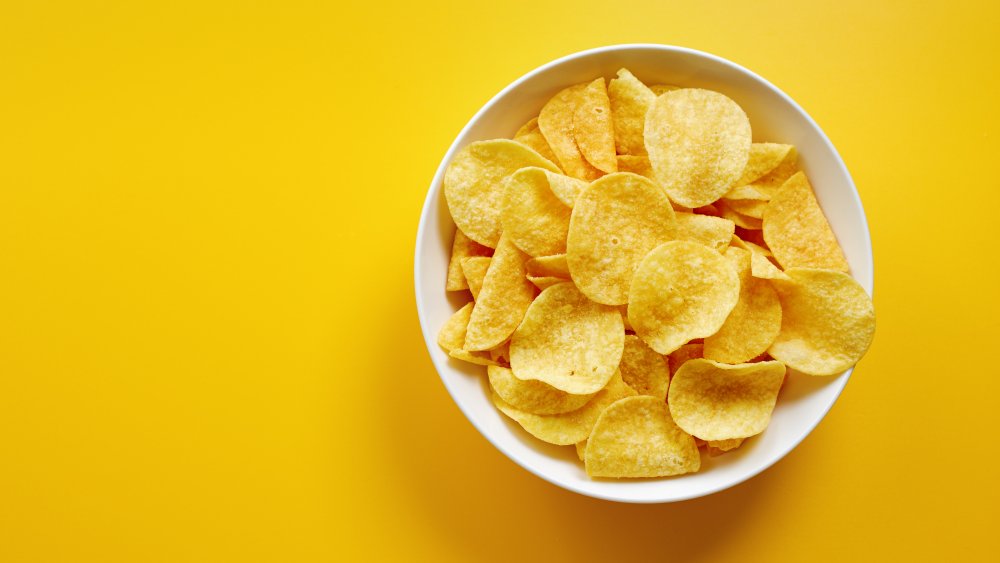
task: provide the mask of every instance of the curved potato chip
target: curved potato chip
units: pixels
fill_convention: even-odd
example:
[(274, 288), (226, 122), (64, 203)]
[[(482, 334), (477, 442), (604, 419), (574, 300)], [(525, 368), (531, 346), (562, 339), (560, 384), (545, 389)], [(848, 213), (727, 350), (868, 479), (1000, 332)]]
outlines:
[(598, 178), (602, 173), (585, 159), (576, 143), (573, 130), (575, 112), (580, 103), (583, 91), (589, 85), (585, 83), (568, 87), (558, 93), (543, 106), (538, 118), (539, 129), (559, 161), (560, 167), (570, 176), (588, 181)]
[(581, 408), (561, 414), (547, 415), (532, 414), (515, 408), (503, 400), (496, 391), (491, 389), (491, 398), (497, 408), (506, 415), (516, 421), (526, 431), (542, 441), (558, 445), (571, 445), (587, 439), (600, 415), (609, 405), (624, 397), (635, 395), (635, 391), (623, 383), (619, 374), (615, 372), (605, 387), (601, 389)]
[(463, 273), (474, 299), (478, 299), (478, 296), (483, 284), (487, 270), (491, 261), (491, 257), (485, 257), (477, 256), (475, 257), (469, 257), (462, 259), (461, 265)]
[(820, 376), (837, 374), (856, 364), (864, 355), (872, 342), (875, 328), (875, 313), (872, 301), (860, 284), (848, 275), (839, 271), (798, 268), (789, 268), (784, 273), (792, 279), (787, 282), (776, 281), (774, 285), (777, 290), (783, 311), (781, 330), (767, 352), (774, 358), (803, 373)]
[(444, 193), (451, 216), (460, 230), (471, 239), (487, 247), (495, 248), (500, 238), (501, 226), (500, 216), (502, 193), (500, 182), (504, 177), (524, 167), (538, 166), (558, 173), (558, 168), (533, 150), (512, 140), (498, 139), (471, 143), (456, 154), (446, 170), (444, 181)]
[(534, 150), (547, 160), (554, 164), (558, 164), (558, 160), (539, 129), (537, 116), (528, 122), (518, 130), (513, 139), (515, 141), (525, 145)]
[(595, 477), (656, 477), (676, 475), (697, 471), (700, 467), (700, 454), (693, 438), (682, 430), (672, 419), (668, 407), (662, 400), (648, 396), (637, 396), (621, 399), (605, 409), (597, 421), (587, 442), (585, 453), (585, 465), (588, 475)]
[(467, 303), (449, 318), (439, 332), (437, 342), (451, 357), (472, 363), (483, 365), (494, 363), (490, 355), (484, 352), (468, 352), (463, 349), (468, 324), (474, 307), (474, 303)]
[(666, 359), (647, 346), (641, 339), (634, 335), (626, 335), (623, 354), (619, 370), (625, 383), (634, 389), (638, 394), (656, 397), (665, 401), (669, 383), (670, 373)]
[(734, 186), (744, 186), (764, 176), (782, 164), (794, 149), (793, 145), (770, 143), (752, 143), (750, 149), (747, 163), (740, 177)]
[(656, 97), (671, 91), (678, 90), (681, 88), (679, 86), (667, 84), (655, 84), (649, 86), (650, 91), (652, 91)]
[(688, 213), (677, 213), (676, 216), (678, 229), (677, 238), (683, 240), (697, 242), (721, 252), (727, 248), (733, 238), (735, 230), (735, 224), (730, 220), (718, 217)]
[[(614, 127), (615, 143), (617, 152), (621, 155), (646, 155), (644, 136), (645, 115), (651, 103), (655, 100), (656, 95), (630, 72), (622, 67), (617, 73), (617, 78), (612, 79), (608, 86), (608, 93)], [(621, 170), (621, 160), (619, 156), (619, 170)], [(627, 171), (640, 173), (633, 169)]]
[(737, 303), (739, 295), (739, 276), (726, 259), (717, 252), (703, 245), (687, 241), (672, 241), (661, 245), (649, 253), (641, 262), (635, 274), (629, 295), (628, 317), (637, 335), (659, 353), (668, 354), (690, 340), (709, 336), (717, 332)]
[(724, 364), (705, 359), (695, 359), (687, 362), (674, 374), (668, 394), (669, 409), (674, 420), (684, 431), (707, 441), (727, 440), (750, 437), (760, 433), (768, 426), (786, 370), (785, 365), (778, 361), (733, 365)]
[(659, 184), (665, 188), (671, 200), (690, 208), (701, 207), (717, 200), (728, 191), (739, 177), (747, 164), (751, 142), (751, 128), (746, 114), (734, 101), (722, 94), (708, 90), (688, 88), (671, 91), (656, 98), (647, 113), (645, 125), (645, 143), (653, 169)]
[(782, 309), (776, 293), (770, 282), (756, 278), (751, 275), (751, 252), (737, 247), (729, 247), (724, 255), (738, 273), (740, 282), (739, 300), (720, 329), (714, 334), (704, 338), (704, 358), (731, 364), (737, 364), (749, 361), (765, 352), (774, 341), (781, 327)]
[(527, 273), (534, 276), (543, 276), (560, 277), (569, 280), (570, 276), (565, 253), (556, 255), (536, 257), (529, 260), (526, 265)]
[(510, 336), (520, 323), (537, 292), (536, 288), (526, 279), (525, 262), (529, 258), (510, 241), (505, 234), (500, 237), (498, 246), (486, 273), (476, 306), (471, 315), (466, 336), (464, 350), (475, 351), (487, 350), (500, 344)]
[[(798, 171), (798, 154), (796, 149), (792, 147), (778, 166), (760, 178), (748, 185), (755, 191), (764, 194), (768, 200), (773, 197), (787, 180)], [(733, 188), (734, 191), (739, 188)]]
[(504, 232), (516, 246), (531, 256), (546, 256), (565, 252), (571, 210), (558, 199), (550, 188), (547, 171), (537, 167), (525, 167), (502, 179), (503, 194), (501, 212), (501, 220)]
[(492, 256), (493, 250), (469, 239), (461, 230), (456, 228), (448, 270), (446, 285), (446, 291), (456, 291), (470, 289), (462, 269), (462, 260), (468, 257), (479, 256)]
[(638, 263), (652, 248), (675, 237), (676, 223), (673, 210), (665, 193), (649, 179), (631, 173), (616, 173), (604, 177), (590, 184), (578, 197), (572, 212), (567, 243), (567, 260), (573, 281), (587, 297), (597, 302), (612, 305), (627, 303), (630, 283)]
[(490, 384), (494, 391), (508, 404), (514, 408), (529, 413), (543, 415), (559, 414), (575, 410), (582, 407), (593, 398), (595, 394), (574, 395), (554, 388), (542, 382), (533, 380), (522, 380), (514, 376), (511, 369), (497, 366), (490, 366), (487, 371)]
[(587, 299), (572, 283), (566, 282), (548, 287), (531, 304), (520, 325), (510, 338), (511, 363), (514, 375), (520, 379), (541, 381), (568, 393), (581, 394), (592, 393), (604, 387), (617, 369), (621, 359), (624, 345), (624, 329), (620, 314), (616, 308), (596, 303)]
[(587, 161), (600, 171), (607, 173), (617, 172), (614, 132), (610, 102), (604, 78), (598, 78), (591, 82), (580, 93), (579, 102), (574, 112), (573, 133), (577, 146)]
[(798, 172), (785, 183), (771, 200), (764, 212), (763, 231), (764, 238), (779, 264), (786, 270), (793, 267), (821, 268), (847, 272), (849, 268), (845, 257), (804, 173)]
[(753, 251), (751, 258), (751, 275), (756, 278), (765, 279), (790, 280), (788, 276), (774, 265), (765, 255)]
[(768, 202), (765, 201), (753, 200), (726, 199), (725, 202), (728, 207), (739, 214), (756, 219), (762, 219), (764, 210), (767, 206)]
[(676, 350), (667, 356), (670, 369), (671, 376), (688, 360), (699, 358), (703, 358), (703, 342), (685, 344), (681, 346)]
[(533, 276), (528, 274), (526, 278), (540, 290), (543, 290), (560, 283), (566, 283), (568, 280), (564, 278), (551, 276)]

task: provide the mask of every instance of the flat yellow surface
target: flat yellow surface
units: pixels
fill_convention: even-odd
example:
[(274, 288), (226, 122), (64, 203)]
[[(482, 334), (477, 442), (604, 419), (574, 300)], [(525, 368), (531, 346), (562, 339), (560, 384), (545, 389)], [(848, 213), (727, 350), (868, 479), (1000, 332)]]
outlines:
[[(988, 560), (1000, 551), (997, 423), (1000, 406), (997, 211), (1000, 207), (1000, 85), (998, 4), (721, 2), (533, 2), (360, 3), (236, 2), (6, 2), (0, 9), (0, 562), (54, 562), (422, 560), (434, 561), (595, 560), (745, 561)], [(708, 50), (758, 71), (803, 104), (839, 148), (862, 194), (875, 245), (877, 332), (874, 344), (826, 421), (788, 457), (757, 478), (715, 496), (673, 505), (620, 506), (567, 493), (523, 471), (480, 437), (451, 401), (423, 349), (412, 290), (412, 256), (420, 206), (438, 162), (461, 127), (488, 98), (522, 74), (558, 56), (590, 47), (625, 42), (660, 42)]]

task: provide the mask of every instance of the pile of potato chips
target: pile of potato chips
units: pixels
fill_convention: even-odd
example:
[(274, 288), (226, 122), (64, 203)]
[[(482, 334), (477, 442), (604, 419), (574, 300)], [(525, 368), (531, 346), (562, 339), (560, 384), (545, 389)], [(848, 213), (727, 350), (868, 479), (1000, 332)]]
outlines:
[(439, 332), (439, 344), (455, 359), (485, 365), (495, 406), (541, 441), (575, 447), (591, 477), (660, 477), (698, 471), (703, 449), (713, 456), (731, 450), (767, 428), (788, 368), (817, 377), (842, 373), (865, 354), (874, 335), (874, 308), (868, 295), (848, 273), (848, 264), (790, 145), (752, 141), (750, 121), (737, 103), (715, 91), (662, 85), (646, 86), (624, 68), (607, 85), (603, 78), (561, 90), (511, 139), (474, 142), (457, 153), (446, 172), (443, 191), (457, 228), (446, 285), (447, 291), (470, 291), (473, 300), (457, 311)]

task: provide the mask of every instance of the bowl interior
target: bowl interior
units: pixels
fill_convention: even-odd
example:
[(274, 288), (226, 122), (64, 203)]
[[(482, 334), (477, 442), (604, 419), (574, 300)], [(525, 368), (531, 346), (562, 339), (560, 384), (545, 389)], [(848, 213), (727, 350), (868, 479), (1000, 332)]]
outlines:
[(836, 377), (816, 378), (792, 372), (781, 394), (769, 428), (734, 452), (715, 458), (704, 456), (700, 473), (664, 479), (617, 480), (592, 480), (586, 475), (573, 447), (560, 447), (541, 443), (497, 411), (490, 401), (484, 368), (449, 358), (435, 343), (437, 331), (463, 301), (458, 296), (446, 294), (444, 285), (454, 227), (448, 212), (441, 186), (444, 171), (456, 151), (472, 141), (511, 136), (525, 122), (537, 115), (544, 103), (562, 88), (602, 76), (609, 80), (624, 66), (647, 84), (665, 83), (688, 87), (704, 87), (724, 93), (740, 104), (749, 116), (755, 141), (794, 143), (800, 154), (800, 161), (846, 255), (853, 275), (871, 295), (873, 276), (871, 244), (862, 204), (843, 162), (821, 130), (801, 108), (779, 90), (751, 72), (723, 59), (688, 49), (658, 45), (625, 45), (591, 50), (566, 57), (532, 71), (495, 96), (463, 129), (442, 161), (428, 192), (418, 233), (415, 260), (415, 280), (418, 311), (429, 353), (448, 391), (473, 425), (502, 452), (526, 469), (553, 483), (585, 495), (626, 502), (667, 502), (705, 495), (734, 485), (762, 471), (788, 453), (816, 426), (837, 399), (850, 375), (850, 370)]

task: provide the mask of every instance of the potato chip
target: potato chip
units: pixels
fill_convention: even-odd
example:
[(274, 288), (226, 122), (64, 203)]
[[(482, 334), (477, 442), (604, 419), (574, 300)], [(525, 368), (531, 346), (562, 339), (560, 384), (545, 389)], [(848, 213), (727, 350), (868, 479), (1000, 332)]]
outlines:
[(672, 200), (684, 206), (694, 208), (712, 203), (728, 192), (743, 171), (748, 161), (751, 139), (750, 123), (744, 111), (733, 101), (722, 94), (707, 90), (688, 88), (671, 91), (656, 98), (647, 113), (645, 125), (645, 143), (653, 169), (659, 184), (663, 186)]
[(744, 186), (761, 178), (782, 164), (794, 149), (792, 145), (772, 143), (752, 143), (750, 149), (747, 163), (739, 179), (735, 182), (735, 186)]
[(738, 213), (745, 216), (757, 219), (762, 219), (764, 210), (769, 202), (765, 201), (755, 200), (725, 199), (725, 203), (729, 208)]
[(461, 265), (463, 273), (474, 299), (477, 299), (487, 272), (491, 259), (490, 257), (475, 256), (462, 259)]
[[(768, 173), (749, 184), (749, 187), (755, 191), (763, 194), (769, 199), (773, 197), (787, 180), (799, 170), (798, 165), (798, 154), (795, 148), (792, 147), (778, 166)], [(733, 188), (727, 195), (739, 189), (739, 186)]]
[(593, 180), (601, 176), (601, 172), (587, 161), (577, 145), (573, 132), (573, 123), (576, 110), (580, 104), (583, 92), (589, 84), (577, 84), (561, 91), (548, 101), (542, 109), (538, 118), (539, 129), (559, 161), (559, 165), (567, 175), (587, 181)]
[(531, 120), (519, 129), (512, 140), (525, 145), (537, 152), (547, 160), (558, 166), (558, 160), (539, 129), (537, 116)]
[(636, 396), (621, 399), (606, 408), (597, 421), (587, 442), (585, 453), (585, 465), (588, 475), (595, 477), (656, 477), (676, 475), (697, 471), (700, 467), (700, 454), (693, 438), (682, 430), (672, 419), (667, 405), (660, 399), (648, 396)]
[(466, 336), (464, 350), (475, 351), (487, 350), (498, 345), (510, 336), (520, 323), (537, 292), (536, 288), (526, 278), (525, 263), (529, 257), (511, 243), (506, 235), (502, 235), (485, 277), (479, 297), (470, 319)]
[(587, 162), (602, 172), (609, 173), (617, 172), (614, 132), (610, 102), (604, 79), (598, 77), (579, 93), (579, 101), (574, 113), (573, 134), (578, 148)]
[(676, 90), (681, 88), (678, 86), (666, 84), (655, 84), (648, 87), (652, 91), (655, 96), (659, 96), (665, 93)]
[(437, 341), (439, 345), (454, 358), (481, 365), (487, 365), (494, 362), (487, 352), (468, 352), (463, 349), (468, 324), (474, 307), (474, 303), (468, 303), (452, 315), (439, 332)]
[(638, 394), (653, 396), (665, 401), (670, 377), (669, 367), (665, 358), (650, 348), (639, 338), (634, 335), (626, 335), (623, 354), (619, 369), (625, 383), (634, 389)]
[(681, 346), (676, 350), (668, 355), (668, 362), (670, 369), (671, 376), (688, 360), (704, 357), (703, 350), (703, 342), (685, 344)]
[(735, 211), (728, 204), (729, 200), (719, 200), (714, 204), (719, 211), (721, 216), (735, 223), (735, 225), (745, 229), (758, 230), (762, 229), (762, 220), (754, 217), (751, 217)]
[(800, 172), (791, 177), (771, 200), (764, 213), (763, 236), (778, 262), (785, 270), (794, 267), (829, 269), (847, 272), (849, 268), (843, 253), (804, 173)]
[(773, 264), (767, 257), (759, 253), (753, 252), (751, 256), (751, 275), (756, 278), (765, 279), (790, 280), (790, 278)]
[(501, 364), (492, 358), (488, 352), (477, 351), (473, 352), (467, 351), (463, 349), (455, 349), (448, 352), (450, 357), (478, 365), (489, 366), (497, 366)]
[(479, 256), (492, 256), (493, 250), (469, 239), (460, 229), (456, 229), (452, 249), (448, 270), (446, 286), (446, 291), (458, 291), (470, 288), (462, 269), (462, 260), (468, 257)]
[(695, 359), (687, 362), (674, 374), (668, 394), (669, 410), (678, 426), (686, 432), (708, 441), (725, 440), (751, 437), (762, 432), (768, 425), (786, 369), (784, 364), (778, 361), (733, 365), (720, 363), (705, 359)]
[(712, 457), (716, 457), (733, 450), (739, 447), (744, 441), (744, 439), (734, 439), (730, 440), (719, 440), (706, 442), (708, 455)]
[(783, 311), (781, 330), (767, 352), (774, 358), (803, 373), (820, 376), (838, 374), (856, 364), (868, 350), (873, 338), (875, 327), (875, 313), (871, 299), (859, 283), (848, 275), (839, 271), (801, 268), (788, 268), (784, 273), (792, 279), (787, 282), (775, 281), (774, 285), (778, 292)]
[(727, 248), (734, 235), (735, 229), (735, 224), (727, 219), (706, 215), (700, 215), (689, 213), (676, 213), (678, 231), (677, 238), (681, 240), (687, 240), (700, 243), (721, 252)]
[(575, 444), (575, 449), (580, 461), (585, 461), (585, 451), (587, 443), (586, 439)]
[(604, 387), (617, 369), (621, 359), (624, 345), (624, 329), (620, 314), (615, 307), (598, 304), (588, 299), (570, 282), (554, 285), (544, 290), (530, 306), (520, 325), (510, 339), (511, 364), (515, 377), (526, 380), (539, 380), (568, 393), (581, 394), (592, 393)]
[(562, 203), (568, 207), (573, 207), (577, 196), (588, 184), (587, 182), (561, 174), (553, 173), (546, 171), (549, 187), (552, 192)]
[(567, 243), (567, 260), (573, 281), (587, 297), (599, 303), (617, 305), (626, 303), (632, 277), (639, 262), (651, 249), (663, 242), (673, 239), (676, 233), (676, 221), (673, 210), (665, 193), (649, 179), (630, 173), (616, 173), (604, 177), (590, 184), (578, 197), (572, 212)]
[(560, 277), (569, 280), (570, 276), (566, 256), (565, 254), (559, 254), (548, 256), (536, 257), (529, 260), (526, 265), (527, 273), (534, 276), (543, 276)]
[(729, 247), (724, 255), (738, 273), (740, 282), (739, 300), (720, 329), (714, 334), (704, 338), (704, 358), (731, 364), (737, 364), (749, 361), (765, 352), (774, 341), (781, 327), (782, 309), (775, 290), (768, 281), (756, 278), (751, 275), (751, 252), (737, 247)]
[(725, 194), (722, 199), (731, 200), (747, 200), (768, 201), (771, 196), (759, 190), (755, 187), (751, 185), (738, 185)]
[(629, 295), (628, 317), (637, 335), (659, 353), (668, 354), (690, 340), (709, 336), (717, 332), (737, 303), (740, 291), (738, 274), (724, 257), (717, 252), (703, 245), (687, 241), (672, 241), (661, 245), (649, 253), (641, 262), (635, 274)]
[(497, 366), (488, 367), (488, 376), (491, 387), (505, 402), (514, 408), (529, 413), (543, 415), (559, 414), (579, 409), (592, 399), (596, 393), (579, 395), (570, 394), (552, 387), (542, 382), (533, 380), (522, 380), (514, 376), (510, 369)]
[[(621, 155), (646, 155), (644, 136), (645, 117), (651, 103), (655, 100), (656, 95), (629, 71), (623, 68), (617, 72), (617, 78), (612, 79), (608, 86), (608, 93), (613, 120), (616, 150)], [(622, 170), (621, 165), (621, 158), (619, 158), (619, 170), (640, 173), (635, 170)]]
[(542, 168), (527, 167), (519, 170), (503, 179), (501, 183), (504, 194), (502, 199), (501, 216), (503, 231), (516, 246), (531, 256), (545, 256), (566, 252), (566, 237), (568, 232), (571, 209), (557, 198), (549, 186), (548, 172)]
[(452, 218), (460, 230), (471, 239), (487, 247), (496, 248), (502, 228), (500, 218), (502, 194), (500, 182), (504, 177), (524, 167), (536, 166), (558, 172), (558, 168), (533, 150), (519, 143), (504, 139), (473, 142), (456, 153), (445, 173), (444, 193)]
[(500, 411), (517, 422), (526, 431), (542, 441), (558, 445), (570, 445), (588, 439), (600, 415), (609, 405), (622, 398), (635, 395), (635, 391), (626, 385), (616, 371), (605, 387), (599, 390), (594, 397), (581, 408), (561, 414), (547, 415), (532, 414), (515, 408), (502, 399), (495, 390), (491, 390), (491, 397), (494, 404)]
[(526, 278), (540, 290), (544, 290), (553, 285), (560, 283), (564, 283), (568, 281), (567, 279), (558, 277), (548, 276), (533, 276), (528, 274)]

